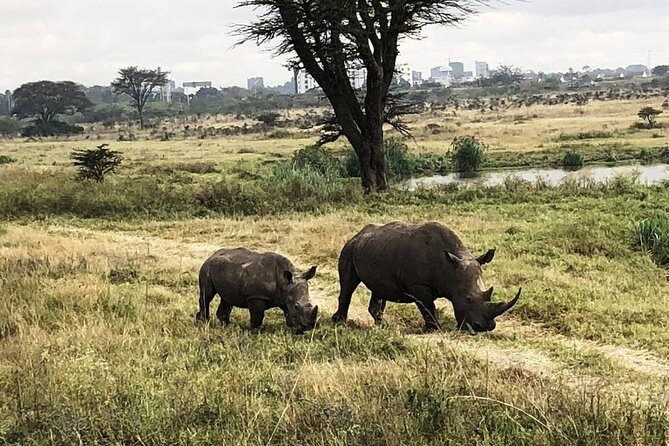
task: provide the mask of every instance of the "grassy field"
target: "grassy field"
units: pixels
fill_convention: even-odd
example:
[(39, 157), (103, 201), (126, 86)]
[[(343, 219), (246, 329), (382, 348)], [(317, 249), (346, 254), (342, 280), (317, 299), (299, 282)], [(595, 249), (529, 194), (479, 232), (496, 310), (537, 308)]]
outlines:
[[(434, 445), (438, 444), (607, 445), (669, 445), (669, 275), (648, 253), (635, 247), (634, 223), (669, 210), (668, 186), (645, 187), (621, 178), (604, 185), (570, 184), (557, 188), (510, 182), (500, 187), (407, 192), (397, 189), (379, 196), (362, 197), (353, 179), (320, 192), (305, 180), (275, 184), (262, 175), (265, 163), (285, 159), (309, 140), (265, 140), (255, 138), (112, 143), (125, 153), (128, 168), (100, 186), (83, 185), (71, 179), (68, 150), (91, 145), (91, 141), (0, 141), (0, 152), (18, 160), (0, 168), (0, 432), (0, 444), (207, 445)], [(415, 306), (389, 304), (384, 327), (374, 327), (367, 312), (368, 292), (361, 287), (354, 295), (349, 325), (331, 325), (338, 290), (336, 261), (344, 242), (366, 224), (395, 221), (439, 221), (455, 229), (474, 253), (497, 247), (497, 257), (485, 270), (486, 284), (495, 286), (497, 299), (507, 299), (522, 285), (525, 293), (516, 308), (500, 319), (495, 332), (476, 336), (455, 332), (451, 306), (445, 300), (438, 305), (443, 332), (421, 335), (422, 320)], [(279, 312), (270, 312), (261, 334), (250, 333), (246, 311), (234, 310), (230, 327), (196, 324), (198, 268), (208, 255), (223, 245), (281, 252), (301, 267), (320, 265), (310, 293), (321, 309), (318, 329), (299, 337), (291, 334)], [(606, 141), (636, 148), (666, 144), (667, 137), (643, 139), (638, 133), (626, 133), (640, 104), (623, 102), (588, 105), (584, 120), (569, 107), (526, 109), (533, 117), (524, 124), (503, 123), (511, 115), (501, 111), (495, 121), (471, 122), (476, 114), (461, 113), (462, 126), (452, 133), (421, 138), (413, 150), (441, 150), (455, 134), (477, 131), (495, 149), (519, 153), (559, 147), (556, 136), (595, 130), (622, 131)], [(517, 136), (504, 133), (506, 127), (525, 131)]]

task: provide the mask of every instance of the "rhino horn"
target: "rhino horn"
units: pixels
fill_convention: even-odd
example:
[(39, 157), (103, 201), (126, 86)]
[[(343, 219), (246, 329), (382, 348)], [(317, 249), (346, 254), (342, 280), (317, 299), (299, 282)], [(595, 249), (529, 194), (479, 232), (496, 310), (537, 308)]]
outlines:
[(501, 315), (513, 307), (518, 301), (522, 291), (520, 287), (515, 297), (511, 301), (504, 303), (489, 303), (491, 316), (493, 317), (497, 317)]
[(317, 318), (318, 312), (318, 305), (317, 305), (313, 308), (312, 312), (312, 316), (314, 320)]

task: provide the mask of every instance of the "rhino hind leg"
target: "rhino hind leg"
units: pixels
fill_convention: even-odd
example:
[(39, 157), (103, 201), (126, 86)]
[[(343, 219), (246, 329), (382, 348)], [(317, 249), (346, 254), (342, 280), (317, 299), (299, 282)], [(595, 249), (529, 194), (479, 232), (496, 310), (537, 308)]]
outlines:
[(380, 298), (373, 292), (370, 300), (368, 310), (370, 314), (373, 318), (376, 325), (381, 325), (383, 318), (384, 312), (386, 305), (386, 300)]
[(199, 285), (200, 289), (199, 307), (199, 311), (196, 315), (196, 320), (201, 321), (208, 321), (210, 318), (210, 306), (211, 302), (217, 293), (214, 287), (212, 282), (207, 278), (200, 277)]
[(351, 253), (346, 245), (340, 256), (338, 268), (340, 285), (340, 292), (338, 300), (338, 310), (332, 317), (332, 321), (336, 323), (346, 321), (348, 317), (348, 312), (352, 296), (361, 281), (355, 269)]
[(224, 302), (222, 297), (216, 313), (217, 317), (222, 325), (228, 325), (230, 322), (230, 317), (233, 307), (233, 306), (228, 304)]

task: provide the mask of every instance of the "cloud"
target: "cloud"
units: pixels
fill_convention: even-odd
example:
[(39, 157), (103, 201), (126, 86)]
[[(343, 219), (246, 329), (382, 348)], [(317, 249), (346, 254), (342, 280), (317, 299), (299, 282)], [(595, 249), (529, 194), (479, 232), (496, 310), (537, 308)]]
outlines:
[[(261, 49), (252, 44), (231, 48), (236, 40), (230, 33), (232, 24), (248, 22), (255, 16), (249, 8), (234, 8), (234, 0), (192, 0), (188, 2), (173, 0), (66, 0), (59, 2), (48, 0), (2, 0), (3, 37), (0, 41), (0, 90), (15, 88), (22, 83), (42, 79), (69, 79), (89, 85), (110, 83), (121, 66), (170, 67), (176, 81), (211, 80), (216, 85), (245, 85), (246, 77), (265, 76), (267, 85), (282, 83), (290, 78), (283, 58), (276, 59), (268, 49)], [(472, 70), (474, 60), (486, 60), (493, 66), (504, 63), (537, 70), (554, 71), (585, 65), (614, 67), (646, 62), (648, 49), (652, 50), (654, 64), (669, 63), (669, 56), (664, 43), (669, 40), (669, 29), (666, 25), (669, 8), (668, 0), (646, 0), (642, 3), (623, 0), (538, 0), (531, 2), (509, 0), (483, 9), (482, 13), (458, 28), (428, 28), (424, 39), (403, 41), (401, 59), (413, 65), (414, 69), (427, 71), (430, 67), (445, 64), (449, 58), (462, 61)]]

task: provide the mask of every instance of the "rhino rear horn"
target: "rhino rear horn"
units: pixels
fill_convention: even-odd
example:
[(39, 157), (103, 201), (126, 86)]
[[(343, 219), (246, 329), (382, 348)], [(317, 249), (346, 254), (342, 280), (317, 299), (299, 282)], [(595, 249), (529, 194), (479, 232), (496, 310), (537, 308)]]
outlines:
[(518, 301), (522, 291), (520, 287), (515, 297), (511, 301), (504, 303), (490, 303), (491, 311), (490, 311), (493, 318), (501, 315), (513, 307)]
[(314, 320), (317, 318), (318, 312), (318, 305), (317, 305), (313, 308), (312, 312), (312, 316)]
[(309, 270), (302, 275), (302, 278), (307, 281), (312, 279), (315, 275), (317, 270), (317, 266), (312, 266)]

